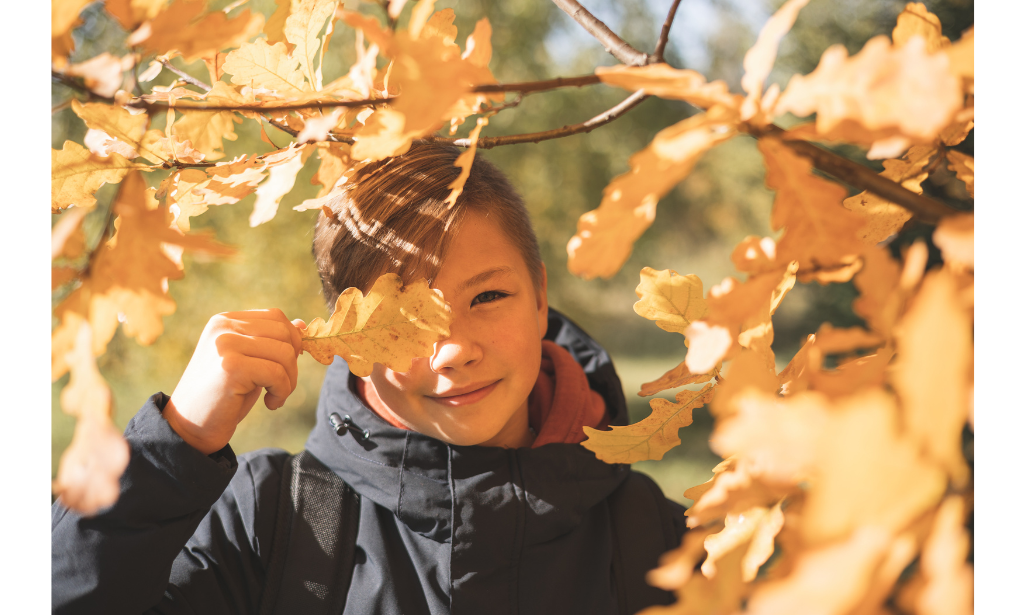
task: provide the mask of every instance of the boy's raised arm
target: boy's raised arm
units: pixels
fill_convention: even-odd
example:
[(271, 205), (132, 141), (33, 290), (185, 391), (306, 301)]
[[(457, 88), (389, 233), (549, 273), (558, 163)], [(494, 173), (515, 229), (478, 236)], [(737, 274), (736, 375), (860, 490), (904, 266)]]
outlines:
[(201, 452), (209, 454), (221, 449), (228, 443), (238, 424), (253, 407), (263, 389), (268, 389), (264, 404), (272, 410), (280, 407), (295, 388), (297, 380), (297, 358), (302, 352), (301, 336), (297, 327), (305, 325), (301, 320), (290, 322), (279, 309), (219, 313), (207, 323), (191, 359), (164, 412), (165, 419), (184, 440)]
[(278, 408), (295, 387), (301, 342), (297, 330), (278, 309), (219, 314), (209, 321), (174, 395), (154, 394), (129, 423), (125, 433), (132, 456), (121, 480), (121, 496), (113, 506), (92, 517), (83, 517), (55, 502), (52, 511), (52, 608), (54, 613), (161, 613), (194, 612), (196, 599), (208, 606), (218, 604), (233, 612), (247, 612), (258, 598), (263, 574), (254, 536), (272, 525), (276, 509), (280, 468), (287, 453), (257, 456), (241, 467), (227, 441), (267, 387), (267, 407)]

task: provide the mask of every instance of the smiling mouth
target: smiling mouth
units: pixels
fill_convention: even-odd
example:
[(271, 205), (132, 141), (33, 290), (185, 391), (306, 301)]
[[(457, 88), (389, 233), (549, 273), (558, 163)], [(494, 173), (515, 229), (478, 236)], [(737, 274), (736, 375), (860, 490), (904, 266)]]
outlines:
[(458, 407), (475, 403), (483, 399), (493, 391), (501, 380), (496, 381), (478, 388), (454, 395), (436, 396), (429, 396), (431, 400), (441, 405), (452, 407)]

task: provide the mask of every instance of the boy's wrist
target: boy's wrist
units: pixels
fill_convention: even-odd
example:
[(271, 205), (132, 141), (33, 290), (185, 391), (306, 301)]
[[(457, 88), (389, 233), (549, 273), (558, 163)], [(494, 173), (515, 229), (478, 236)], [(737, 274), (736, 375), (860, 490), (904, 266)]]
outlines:
[(163, 410), (162, 414), (164, 418), (179, 437), (189, 445), (205, 455), (209, 455), (223, 448), (223, 444), (219, 446), (193, 434), (189, 427), (193, 425), (179, 413), (177, 408), (174, 403), (173, 398), (169, 398)]

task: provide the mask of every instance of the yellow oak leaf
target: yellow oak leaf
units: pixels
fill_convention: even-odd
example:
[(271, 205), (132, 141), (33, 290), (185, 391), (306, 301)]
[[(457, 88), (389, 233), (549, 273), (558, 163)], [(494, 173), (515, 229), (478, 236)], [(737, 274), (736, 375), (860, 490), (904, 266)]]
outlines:
[(678, 430), (693, 423), (692, 413), (694, 409), (701, 407), (713, 397), (715, 383), (710, 383), (699, 391), (684, 390), (677, 394), (675, 403), (661, 398), (650, 399), (651, 414), (637, 423), (627, 426), (612, 426), (610, 430), (604, 431), (585, 426), (584, 433), (589, 437), (580, 444), (594, 452), (597, 458), (608, 463), (632, 463), (644, 460), (660, 460), (667, 451), (681, 443), (678, 434)]
[(141, 45), (146, 53), (167, 54), (173, 51), (179, 52), (187, 64), (227, 48), (236, 47), (257, 35), (263, 29), (264, 17), (259, 13), (253, 13), (247, 8), (230, 19), (225, 12), (216, 10), (204, 13), (208, 0), (177, 0), (130, 35), (127, 41), (128, 45)]
[[(974, 25), (962, 34), (962, 37), (955, 43), (944, 50), (950, 62), (950, 69), (951, 73), (967, 80), (973, 82), (974, 78)], [(966, 91), (973, 92), (973, 86)]]
[(90, 210), (83, 207), (74, 207), (64, 211), (51, 230), (51, 247), (52, 261), (60, 258), (75, 259), (85, 254), (85, 241), (82, 229), (82, 222)]
[[(234, 141), (238, 138), (233, 125), (242, 121), (233, 111), (214, 111), (178, 110), (181, 116), (170, 129), (171, 134), (183, 141), (188, 141), (209, 160), (215, 160), (224, 156), (222, 149), (224, 140)], [(203, 98), (206, 103), (229, 105), (253, 102), (246, 99), (229, 85), (218, 80)]]
[(969, 195), (974, 199), (974, 157), (955, 151), (948, 151), (947, 156), (949, 163), (948, 168), (956, 173), (957, 177), (964, 182)]
[(75, 99), (72, 103), (72, 109), (85, 123), (89, 128), (102, 131), (110, 137), (126, 145), (140, 155), (155, 163), (160, 163), (168, 160), (150, 146), (154, 138), (146, 139), (147, 133), (146, 129), (149, 119), (146, 114), (133, 115), (123, 107), (109, 105), (101, 103), (87, 103), (83, 104)]
[(92, 332), (88, 322), (78, 319), (74, 346), (64, 357), (71, 370), (70, 380), (61, 393), (61, 404), (64, 411), (78, 418), (72, 443), (62, 456), (53, 489), (64, 505), (85, 515), (95, 514), (98, 510), (114, 503), (120, 493), (119, 480), (129, 460), (129, 450), (127, 444), (111, 420), (112, 406), (111, 391), (98, 370), (92, 350)]
[(746, 120), (752, 118), (760, 106), (765, 82), (775, 62), (780, 42), (793, 25), (801, 9), (807, 4), (808, 0), (789, 0), (775, 12), (762, 28), (756, 42), (745, 54), (743, 64), (745, 72), (741, 81), (741, 86), (748, 95), (741, 118)]
[(710, 290), (707, 300), (708, 314), (704, 319), (694, 322), (683, 332), (687, 336), (689, 349), (685, 363), (693, 373), (703, 373), (709, 370), (717, 363), (727, 358), (738, 348), (747, 348), (759, 354), (768, 369), (774, 372), (775, 361), (771, 348), (773, 334), (771, 315), (789, 290), (794, 286), (798, 264), (792, 261), (788, 266), (750, 277), (747, 281), (740, 283), (729, 277)]
[(301, 143), (324, 141), (328, 138), (330, 131), (337, 127), (345, 112), (342, 108), (337, 108), (323, 115), (310, 117), (304, 119), (303, 126), (296, 137), (296, 142)]
[(948, 38), (942, 35), (942, 26), (938, 17), (927, 10), (924, 4), (919, 2), (907, 3), (897, 18), (897, 23), (892, 33), (892, 38), (895, 46), (901, 46), (907, 43), (912, 37), (917, 36), (924, 38), (927, 44), (926, 48), (928, 52), (933, 53), (944, 47), (949, 46), (950, 42)]
[[(773, 392), (746, 390), (736, 394), (732, 401), (735, 411), (718, 421), (709, 442), (713, 451), (724, 457), (737, 456), (738, 469), (757, 469), (753, 477), (775, 485), (795, 486), (813, 476), (816, 470), (816, 443), (829, 419), (829, 400), (819, 393), (806, 392), (779, 399)], [(696, 514), (713, 503), (703, 501)]]
[(805, 76), (795, 75), (780, 97), (775, 110), (779, 115), (790, 111), (801, 118), (816, 113), (816, 129), (821, 134), (827, 134), (843, 121), (850, 121), (881, 138), (899, 136), (922, 143), (931, 143), (952, 120), (964, 103), (960, 80), (950, 73), (948, 57), (941, 53), (931, 54), (927, 52), (925, 38), (914, 37), (901, 47), (892, 46), (887, 36), (880, 35), (868, 41), (858, 54), (849, 58), (845, 47), (836, 44), (825, 51), (816, 70)]
[(704, 541), (710, 532), (703, 529), (696, 529), (685, 532), (680, 546), (663, 554), (659, 559), (659, 567), (648, 572), (646, 578), (650, 585), (669, 591), (679, 590), (694, 574), (697, 563), (705, 556)]
[(708, 372), (703, 374), (693, 374), (687, 367), (686, 362), (682, 362), (654, 381), (642, 384), (638, 396), (649, 396), (659, 392), (688, 385), (706, 382), (715, 377), (719, 366)]
[(971, 541), (964, 527), (964, 501), (956, 496), (948, 496), (940, 506), (933, 522), (933, 526), (923, 546), (920, 561), (921, 571), (924, 583), (915, 601), (916, 612), (957, 615), (967, 615), (974, 612), (974, 577), (973, 566), (966, 561)]
[(776, 242), (770, 237), (747, 236), (736, 246), (731, 254), (731, 260), (738, 271), (754, 274), (759, 274), (779, 267), (776, 261)]
[(781, 508), (781, 502), (770, 508), (758, 506), (739, 512), (732, 512), (726, 515), (724, 529), (706, 538), (704, 544), (708, 555), (700, 568), (705, 577), (714, 578), (717, 572), (716, 562), (728, 553), (744, 544), (748, 545), (741, 563), (743, 582), (753, 581), (759, 569), (774, 552), (774, 539), (783, 526), (784, 518)]
[(53, 0), (51, 4), (52, 22), (51, 35), (53, 39), (62, 36), (71, 30), (73, 25), (78, 20), (79, 12), (93, 0)]
[(883, 343), (883, 338), (860, 327), (840, 328), (833, 327), (830, 323), (826, 322), (821, 325), (815, 336), (815, 347), (824, 355), (843, 353), (848, 353), (858, 350), (877, 347)]
[(271, 44), (286, 41), (284, 30), (287, 18), (291, 15), (292, 6), (293, 2), (298, 2), (298, 0), (275, 0), (276, 8), (273, 14), (268, 18), (264, 28), (264, 32), (266, 36), (266, 41)]
[(787, 575), (756, 586), (748, 602), (745, 612), (754, 615), (767, 615), (779, 613), (829, 613), (833, 614), (863, 612), (856, 608), (865, 600), (880, 567), (884, 562), (894, 538), (891, 533), (880, 527), (865, 525), (840, 541), (798, 553), (793, 567)]
[(646, 267), (640, 271), (640, 282), (634, 291), (639, 299), (633, 306), (634, 311), (644, 318), (655, 321), (656, 325), (663, 330), (682, 334), (694, 322), (703, 318), (709, 310), (703, 297), (702, 281), (695, 275), (691, 274), (682, 276), (672, 269), (659, 271)]
[(302, 348), (321, 363), (331, 364), (336, 355), (345, 360), (351, 372), (361, 377), (370, 375), (376, 362), (397, 372), (409, 371), (413, 358), (430, 356), (433, 352), (433, 344), (450, 336), (451, 309), (439, 291), (429, 288), (425, 279), (405, 286), (397, 274), (389, 273), (379, 277), (365, 297), (357, 288), (348, 288), (339, 295), (331, 318), (327, 322), (317, 317), (302, 331)]
[(283, 30), (284, 35), (287, 41), (296, 46), (290, 55), (298, 61), (302, 73), (311, 85), (315, 85), (317, 81), (314, 72), (314, 63), (321, 42), (318, 36), (328, 18), (334, 14), (338, 0), (297, 0), (286, 20)]
[(470, 141), (470, 146), (463, 152), (459, 155), (454, 163), (455, 166), (460, 168), (460, 172), (457, 177), (448, 187), (451, 191), (445, 202), (448, 204), (449, 208), (454, 207), (459, 197), (462, 193), (465, 183), (469, 177), (477, 147), (477, 142), (481, 131), (488, 123), (488, 117), (481, 117), (477, 119), (477, 124), (471, 131), (468, 137)]
[(106, 183), (119, 183), (130, 170), (146, 168), (147, 165), (133, 163), (115, 152), (106, 158), (95, 155), (80, 145), (71, 141), (65, 141), (62, 150), (51, 150), (51, 211), (55, 213), (73, 205), (90, 210), (97, 202), (93, 195), (97, 189)]
[(822, 405), (827, 420), (817, 439), (800, 445), (816, 451), (815, 470), (802, 515), (802, 535), (809, 544), (820, 544), (841, 538), (861, 525), (877, 525), (896, 533), (938, 502), (946, 488), (947, 482), (944, 471), (920, 456), (918, 443), (901, 434), (898, 428), (896, 403), (892, 395), (877, 388), (864, 390), (855, 395)]
[(901, 272), (899, 264), (891, 258), (887, 250), (873, 246), (864, 252), (862, 256), (864, 263), (862, 270), (854, 277), (854, 283), (859, 292), (859, 297), (852, 302), (852, 307), (856, 314), (866, 321), (871, 329), (887, 338), (897, 317), (898, 304), (896, 291)]
[(206, 201), (206, 194), (201, 190), (211, 182), (207, 173), (197, 169), (183, 169), (165, 178), (157, 192), (157, 197), (165, 201), (174, 216), (174, 222), (181, 231), (186, 232), (190, 230), (189, 218), (200, 215), (206, 211), (209, 205)]
[(77, 328), (76, 320), (87, 319), (92, 329), (94, 355), (102, 354), (121, 321), (126, 335), (135, 338), (143, 345), (151, 344), (163, 331), (162, 317), (173, 312), (176, 307), (167, 290), (167, 280), (181, 278), (182, 265), (166, 253), (162, 244), (170, 244), (221, 256), (232, 254), (232, 250), (203, 235), (184, 235), (171, 225), (171, 215), (166, 206), (158, 203), (137, 171), (125, 178), (114, 204), (116, 233), (113, 238), (95, 252), (90, 265), (89, 274), (82, 284), (54, 309), (54, 316), (61, 320), (51, 337), (52, 376), (55, 381), (69, 369), (63, 357), (73, 345)]
[(702, 74), (694, 70), (674, 68), (664, 63), (641, 66), (618, 65), (610, 67), (596, 67), (595, 73), (603, 83), (632, 91), (643, 89), (646, 93), (668, 99), (683, 100), (705, 110), (717, 105), (738, 110), (742, 97), (730, 93), (727, 84), (720, 79), (709, 83)]
[[(865, 243), (874, 245), (899, 231), (911, 217), (911, 213), (899, 205), (868, 191), (864, 191), (843, 201), (844, 207), (862, 216), (865, 220), (859, 234)], [(921, 145), (912, 147), (901, 159), (883, 161), (884, 170), (880, 175), (902, 185), (906, 189), (919, 194), (923, 191), (921, 184), (928, 175), (927, 167), (938, 151), (932, 146)]]
[(842, 207), (841, 203), (846, 196), (846, 190), (840, 185), (813, 174), (811, 162), (795, 153), (775, 137), (759, 139), (758, 146), (764, 157), (766, 168), (766, 185), (777, 192), (771, 216), (771, 225), (774, 230), (785, 229), (777, 245), (777, 259), (782, 262), (798, 260), (802, 271), (813, 271), (819, 268), (850, 264), (864, 248), (857, 234), (863, 221), (858, 215)]
[(734, 339), (729, 329), (721, 325), (711, 324), (705, 321), (697, 321), (689, 326), (684, 333), (687, 338), (688, 351), (685, 360), (685, 365), (692, 373), (703, 373), (709, 371), (724, 358), (733, 345)]
[(81, 63), (72, 64), (65, 69), (66, 74), (82, 77), (86, 87), (100, 96), (111, 97), (121, 88), (124, 71), (131, 69), (134, 64), (134, 57), (130, 54), (120, 58), (106, 51)]
[(206, 158), (205, 154), (194, 148), (189, 140), (182, 140), (175, 135), (168, 137), (158, 129), (153, 129), (146, 132), (141, 141), (141, 149), (144, 154), (150, 153), (159, 160), (175, 161), (190, 164), (202, 162)]
[(212, 181), (202, 189), (206, 195), (208, 205), (216, 205), (234, 203), (255, 191), (259, 183), (267, 177), (266, 166), (255, 155), (248, 158), (241, 156), (233, 161), (219, 163), (206, 169)]
[(128, 32), (135, 30), (141, 23), (158, 15), (167, 4), (169, 0), (105, 0), (104, 7), (122, 26)]
[(629, 256), (634, 243), (653, 222), (658, 200), (674, 186), (687, 177), (701, 156), (715, 145), (734, 136), (737, 117), (734, 111), (718, 106), (706, 113), (693, 116), (659, 132), (648, 146), (630, 157), (630, 171), (617, 177), (604, 189), (602, 201), (597, 209), (585, 213), (579, 219), (576, 232), (567, 245), (569, 271), (587, 280), (597, 277), (608, 278), (617, 273)]
[(330, 193), (344, 174), (352, 165), (351, 146), (344, 143), (329, 143), (321, 142), (316, 145), (320, 164), (318, 170), (311, 179), (311, 183), (322, 186), (316, 197), (323, 197)]
[(228, 54), (223, 66), (223, 71), (231, 75), (231, 82), (236, 85), (247, 85), (254, 88), (264, 88), (285, 97), (296, 97), (304, 95), (306, 91), (303, 74), (300, 68), (299, 60), (291, 57), (283, 43), (268, 44), (264, 39), (258, 39), (253, 43), (243, 43), (240, 48)]
[(474, 84), (494, 82), (489, 71), (475, 64), (477, 56), (472, 53), (464, 59), (450, 37), (452, 29), (445, 25), (449, 8), (438, 19), (425, 17), (433, 8), (433, 2), (421, 2), (414, 9), (408, 29), (393, 33), (383, 29), (375, 19), (345, 11), (343, 18), (349, 25), (362, 31), (366, 38), (392, 60), (388, 76), (388, 92), (399, 94), (399, 99), (389, 108), (375, 111), (354, 134), (353, 156), (358, 159), (377, 160), (407, 152), (412, 140), (431, 133), (444, 121), (449, 119), (452, 108), (469, 93)]
[(272, 219), (276, 214), (281, 198), (293, 189), (296, 177), (312, 150), (302, 146), (281, 151), (276, 158), (267, 157), (269, 172), (269, 177), (256, 190), (257, 196), (253, 211), (249, 219), (250, 226), (255, 227)]
[(943, 218), (933, 234), (933, 242), (941, 251), (945, 263), (953, 266), (959, 270), (974, 270), (974, 214), (964, 213)]
[(896, 329), (897, 359), (893, 375), (893, 385), (901, 401), (904, 430), (928, 457), (945, 469), (957, 484), (967, 479), (968, 469), (962, 454), (961, 434), (967, 414), (970, 362), (973, 351), (971, 319), (958, 303), (956, 283), (948, 271), (938, 270), (927, 274), (920, 289)]
[(745, 542), (723, 555), (718, 562), (717, 574), (711, 579), (703, 575), (693, 574), (676, 590), (677, 602), (667, 606), (655, 605), (640, 611), (637, 615), (730, 615), (739, 612), (745, 592), (742, 563), (749, 544)]
[(713, 469), (714, 476), (704, 484), (693, 487), (684, 492), (684, 496), (695, 500), (694, 505), (686, 511), (687, 527), (694, 528), (709, 524), (732, 513), (739, 513), (754, 507), (770, 507), (781, 500), (793, 486), (784, 485), (782, 490), (779, 485), (773, 485), (755, 476), (755, 469), (749, 460), (729, 457)]

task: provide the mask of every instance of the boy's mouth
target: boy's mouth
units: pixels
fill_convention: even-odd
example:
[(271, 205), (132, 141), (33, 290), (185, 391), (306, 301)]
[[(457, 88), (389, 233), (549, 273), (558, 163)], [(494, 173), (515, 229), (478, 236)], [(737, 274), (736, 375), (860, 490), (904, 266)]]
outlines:
[(475, 403), (483, 399), (493, 391), (501, 379), (489, 383), (483, 384), (476, 384), (452, 390), (441, 395), (429, 397), (435, 402), (445, 406), (456, 407)]

